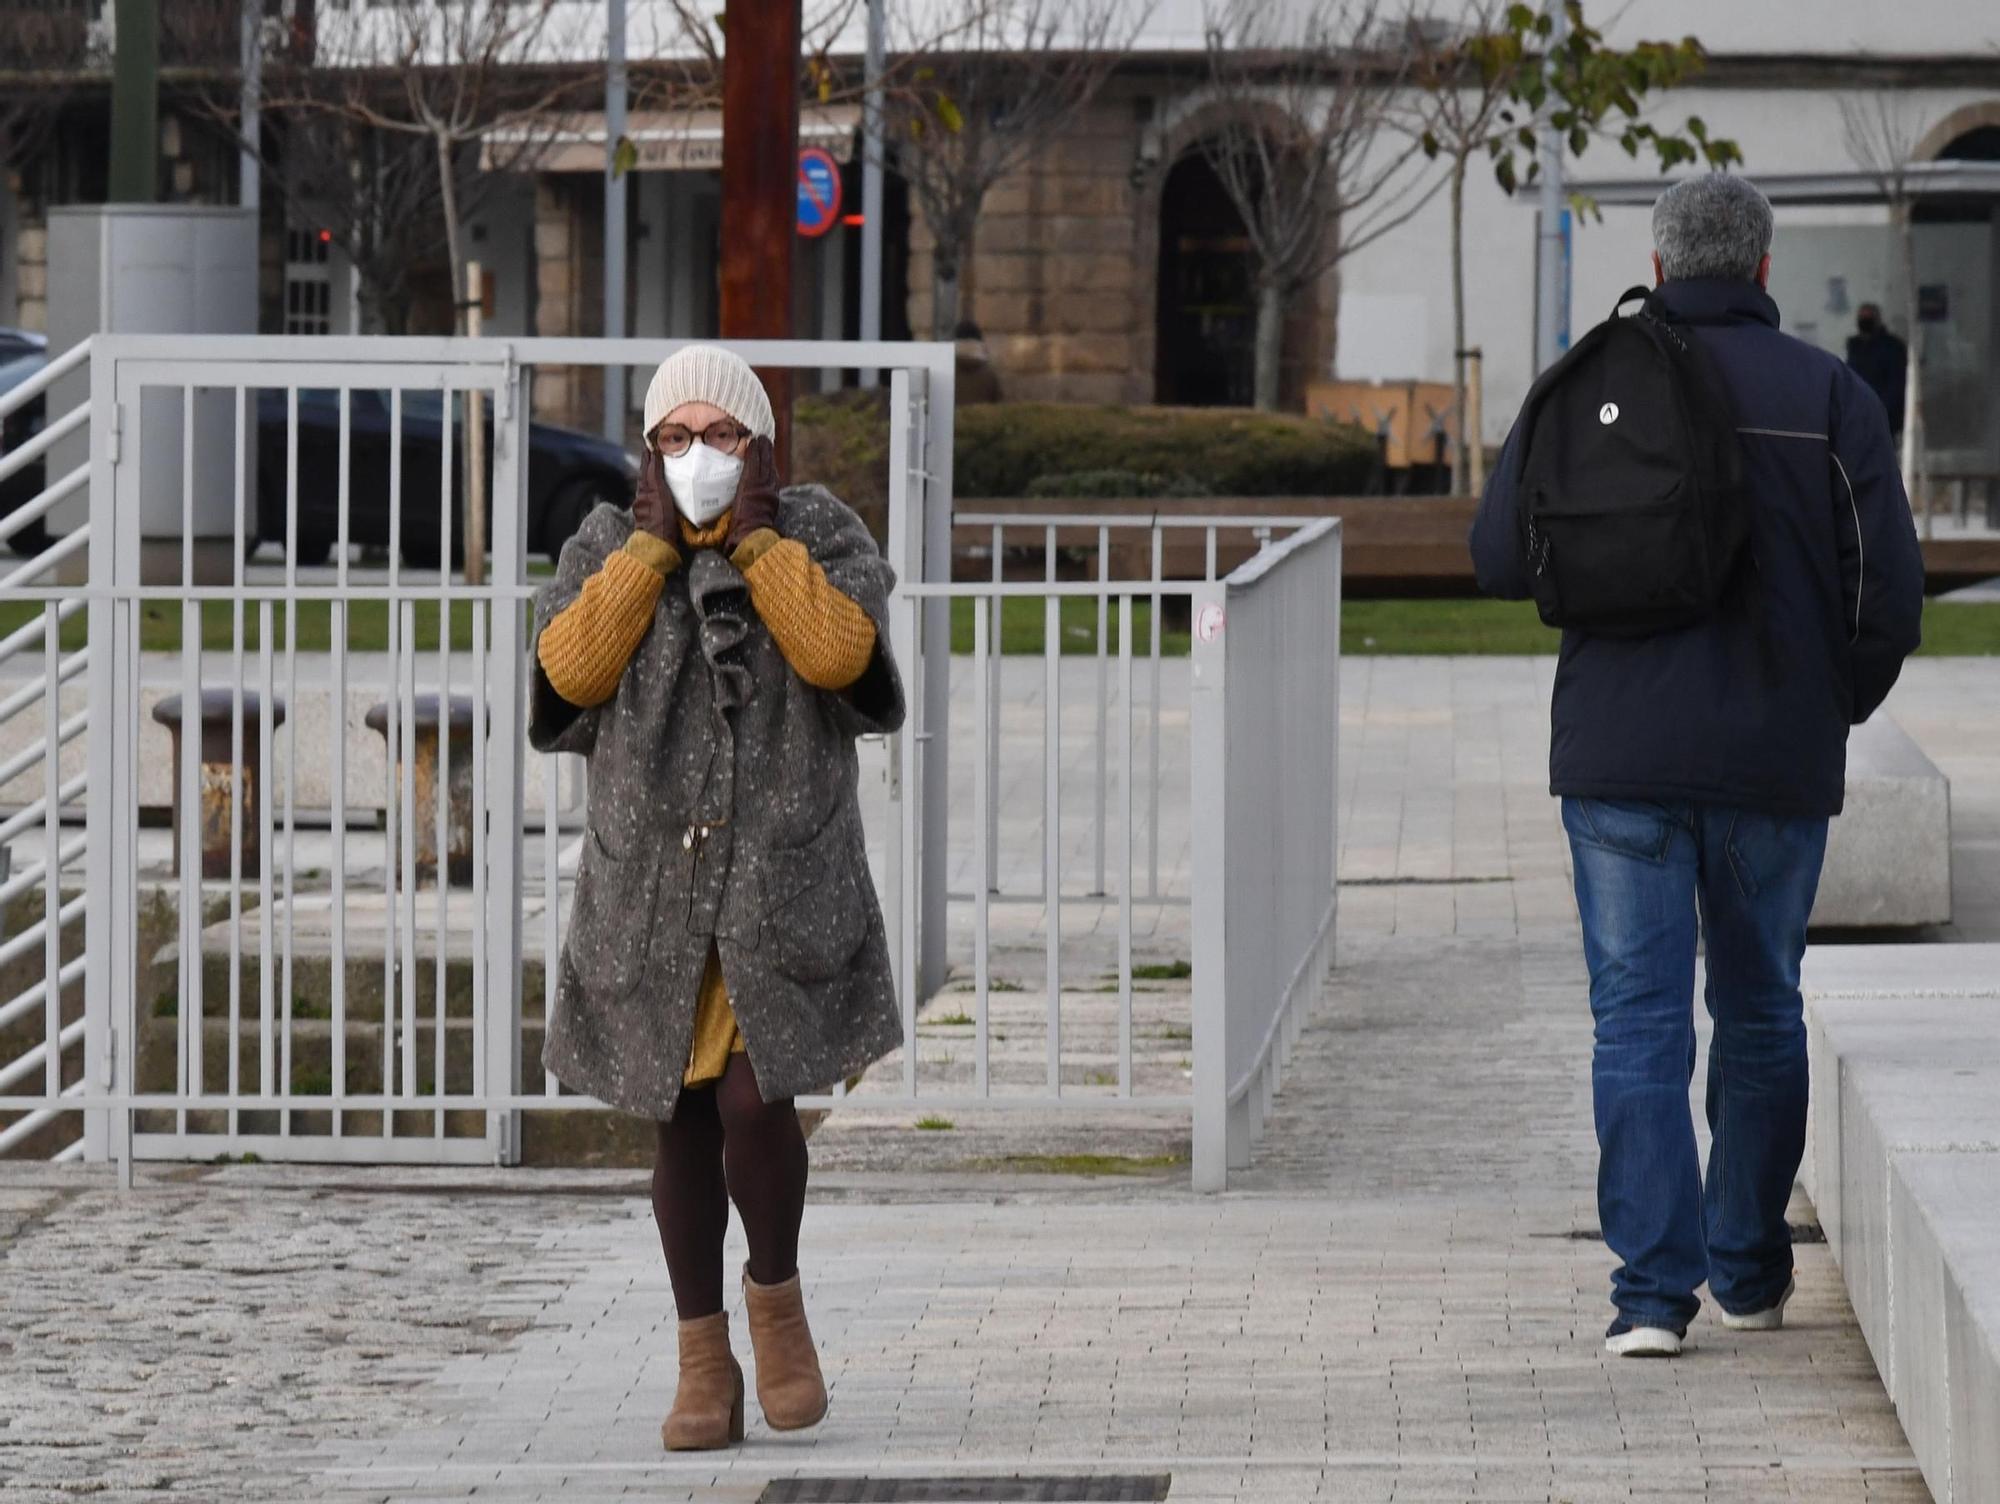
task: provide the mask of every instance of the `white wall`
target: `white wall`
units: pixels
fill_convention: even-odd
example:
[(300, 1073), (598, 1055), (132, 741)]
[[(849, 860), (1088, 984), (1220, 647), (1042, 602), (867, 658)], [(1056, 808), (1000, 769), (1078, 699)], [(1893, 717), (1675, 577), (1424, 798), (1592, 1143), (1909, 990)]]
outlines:
[[(1533, 376), (1535, 200), (1531, 193), (1509, 198), (1493, 183), (1489, 169), (1476, 169), (1466, 200), (1468, 343), (1483, 349), (1485, 360), (1485, 438), (1497, 444), (1504, 436)], [(1342, 328), (1340, 344), (1342, 368), (1431, 380), (1450, 380), (1452, 348), (1449, 216), (1441, 193), (1411, 223), (1342, 263), (1342, 292), (1349, 297), (1422, 297), (1428, 304), (1420, 339), (1396, 339), (1377, 330), (1366, 346), (1350, 346), (1369, 333)], [(1745, 152), (1745, 174), (1853, 170), (1843, 142), (1838, 96), (1831, 91), (1698, 89), (1663, 97), (1658, 114), (1663, 121), (1700, 113), (1715, 134), (1735, 139)], [(1601, 222), (1578, 222), (1573, 242), (1572, 333), (1579, 333), (1607, 315), (1616, 297), (1629, 286), (1650, 280), (1650, 210), (1605, 207)], [(1798, 230), (1825, 225), (1825, 211), (1781, 210), (1773, 249), (1775, 290), (1793, 298), (1806, 294), (1815, 273), (1787, 271), (1787, 258), (1804, 256), (1810, 269), (1829, 253)], [(1610, 145), (1599, 144), (1571, 167), (1572, 178), (1644, 178), (1652, 174)], [(1909, 99), (1926, 128), (1964, 105), (2000, 94), (1958, 89), (1910, 91)], [(1822, 320), (1825, 312), (1817, 306), (1796, 311), (1801, 320)], [(1855, 301), (1883, 294), (1856, 291)]]

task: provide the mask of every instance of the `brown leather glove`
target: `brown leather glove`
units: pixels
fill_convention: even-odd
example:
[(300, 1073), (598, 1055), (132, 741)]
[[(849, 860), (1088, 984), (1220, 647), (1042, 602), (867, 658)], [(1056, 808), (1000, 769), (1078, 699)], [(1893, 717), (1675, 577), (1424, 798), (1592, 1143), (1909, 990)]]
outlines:
[(670, 543), (678, 542), (678, 530), (674, 525), (676, 510), (664, 476), (662, 457), (657, 452), (647, 448), (636, 487), (632, 508), (637, 527)]
[(744, 458), (744, 467), (732, 508), (731, 524), (725, 547), (731, 553), (752, 534), (763, 529), (776, 529), (778, 523), (780, 478), (771, 439), (758, 437), (752, 440)]

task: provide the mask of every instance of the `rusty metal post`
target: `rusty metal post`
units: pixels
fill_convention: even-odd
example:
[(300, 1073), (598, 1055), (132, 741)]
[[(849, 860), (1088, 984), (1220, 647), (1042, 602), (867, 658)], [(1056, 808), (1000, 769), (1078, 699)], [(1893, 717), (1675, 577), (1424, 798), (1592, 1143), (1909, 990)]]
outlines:
[[(472, 745), (473, 701), (471, 696), (452, 696), (449, 707), (451, 746), (446, 818), (447, 851), (443, 854), (446, 879), (450, 886), (472, 887), (474, 848), (473, 762), (485, 750)], [(402, 813), (414, 836), (416, 882), (422, 886), (436, 883), (440, 855), (436, 849), (439, 758), (439, 695), (418, 693), (412, 699), (414, 754), (412, 778), (415, 794), (414, 807)], [(388, 799), (395, 799), (404, 779), (400, 747), (388, 746)], [(385, 700), (372, 705), (363, 719), (368, 728), (387, 738), (389, 705)]]
[[(727, 0), (725, 13), (720, 306), (721, 335), (725, 338), (789, 338), (792, 331), (794, 245), (796, 241), (801, 0)], [(782, 473), (789, 464), (792, 383), (789, 371), (760, 370), (778, 421), (776, 446)]]
[[(206, 689), (200, 695), (200, 763), (197, 778), (202, 878), (227, 880), (231, 875), (231, 804), (238, 806), (236, 827), (241, 849), (240, 874), (245, 880), (258, 878), (261, 869), (258, 814), (264, 773), (260, 755), (260, 697), (252, 691), (242, 691), (242, 762), (237, 763), (232, 745), (233, 695), (229, 689)], [(174, 874), (180, 872), (182, 811), (180, 767), (182, 730), (181, 697), (177, 693), (160, 699), (152, 711), (153, 720), (167, 728), (173, 745), (173, 784)], [(282, 700), (273, 700), (273, 728), (283, 725), (286, 712)]]

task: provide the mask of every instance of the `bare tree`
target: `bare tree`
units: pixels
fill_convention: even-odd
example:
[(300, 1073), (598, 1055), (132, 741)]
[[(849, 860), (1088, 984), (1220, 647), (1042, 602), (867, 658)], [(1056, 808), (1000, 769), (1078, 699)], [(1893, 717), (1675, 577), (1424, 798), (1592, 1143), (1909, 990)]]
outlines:
[(54, 138), (64, 106), (91, 61), (89, 43), (89, 5), (83, 0), (14, 0), (0, 9), (0, 178), (17, 196), (29, 191), (25, 174), (41, 158)]
[(1700, 116), (1690, 116), (1680, 131), (1663, 131), (1642, 117), (1645, 96), (1681, 82), (1700, 70), (1706, 57), (1693, 37), (1669, 42), (1643, 41), (1621, 51), (1584, 19), (1581, 0), (1562, 0), (1568, 24), (1562, 40), (1554, 40), (1552, 15), (1518, 0), (1458, 0), (1440, 16), (1428, 0), (1412, 0), (1402, 26), (1412, 52), (1411, 129), (1427, 154), (1446, 163), (1451, 229), (1456, 444), (1453, 455), (1454, 490), (1466, 489), (1471, 448), (1481, 437), (1467, 432), (1467, 363), (1464, 260), (1464, 193), (1473, 162), (1489, 161), (1497, 183), (1507, 194), (1538, 177), (1537, 132), (1544, 123), (1562, 131), (1570, 154), (1579, 155), (1596, 139), (1610, 137), (1630, 157), (1650, 150), (1661, 170), (1696, 161), (1718, 169), (1743, 159), (1734, 141), (1711, 137)]
[[(1891, 89), (1843, 96), (1839, 100), (1847, 152), (1859, 170), (1869, 177), (1888, 205), (1897, 240), (1903, 321), (1907, 340), (1905, 407), (1900, 466), (1907, 495), (1915, 505), (1922, 489), (1923, 440), (1920, 318), (1914, 230), (1916, 190), (1912, 170), (1924, 131), (1921, 114), (1905, 95)], [(1933, 528), (1928, 504), (1923, 511), (1927, 533)]]
[[(368, 249), (398, 252), (402, 225), (386, 217), (398, 207), (384, 193), (433, 200), (445, 244), (453, 332), (464, 332), (466, 315), (464, 226), (496, 174), (531, 165), (596, 95), (601, 37), (558, 24), (559, 0), (432, 0), (383, 6), (358, 6), (318, 17), (308, 56), (289, 55), (290, 68), (265, 68), (267, 105), (310, 124), (331, 127), (331, 141), (369, 132), (377, 148), (362, 175), (365, 187), (354, 199), (366, 221), (350, 227), (354, 240)], [(466, 579), (478, 584), (485, 572), (484, 413), (479, 403), (468, 401), (461, 436), (464, 449)], [(431, 158), (429, 181), (412, 169), (414, 159), (393, 144), (400, 140)]]
[(291, 222), (317, 226), (333, 238), (355, 275), (360, 300), (355, 326), (390, 334), (408, 333), (414, 271), (436, 249), (443, 199), (431, 144), (413, 135), (380, 131), (334, 114), (279, 113), (261, 151), (267, 164), (266, 178), (284, 198)]
[[(862, 88), (834, 58), (850, 42), (849, 29), (867, 0), (817, 0), (801, 9), (802, 88), (805, 101), (823, 104), (858, 96)], [(675, 47), (662, 47), (654, 68), (667, 71), (681, 100), (720, 96), (724, 43), (721, 8), (693, 0), (668, 0), (668, 9), (680, 34), (673, 40), (689, 49), (683, 57)]]
[(1408, 221), (1436, 190), (1433, 175), (1412, 170), (1419, 143), (1393, 130), (1393, 100), (1408, 70), (1408, 52), (1400, 47), (1378, 48), (1377, 0), (1340, 0), (1301, 11), (1281, 0), (1232, 0), (1205, 23), (1210, 82), (1206, 105), (1213, 122), (1199, 145), (1243, 222), (1256, 261), (1255, 406), (1272, 411), (1279, 405), (1283, 329), (1289, 301), (1330, 268)]
[(489, 173), (511, 171), (535, 160), (602, 84), (595, 70), (576, 66), (579, 59), (595, 59), (597, 40), (559, 23), (559, 0), (433, 0), (429, 3), (359, 6), (321, 16), (307, 65), (266, 72), (268, 107), (301, 116), (323, 116), (423, 142), (433, 159), (436, 205), (446, 249), (455, 329), (463, 328), (465, 292), (464, 223), (476, 208)]
[(1021, 0), (895, 0), (887, 16), (890, 52), (897, 61), (884, 88), (884, 141), (916, 201), (932, 237), (933, 337), (950, 338), (958, 322), (961, 276), (984, 199), (993, 186), (1059, 137), (1097, 92), (1128, 46), (1144, 14), (1142, 0)]

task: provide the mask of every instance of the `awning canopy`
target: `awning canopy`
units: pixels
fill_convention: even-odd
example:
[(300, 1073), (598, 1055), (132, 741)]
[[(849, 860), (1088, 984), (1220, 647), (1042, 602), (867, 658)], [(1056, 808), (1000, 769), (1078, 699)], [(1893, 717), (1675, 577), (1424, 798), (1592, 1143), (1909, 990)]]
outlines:
[[(1878, 177), (1855, 169), (1820, 173), (1766, 174), (1751, 172), (1747, 175), (1774, 205), (1881, 205), (1888, 200)], [(1945, 160), (1912, 164), (1905, 173), (1909, 193), (1916, 198), (2000, 196), (2000, 162)], [(1566, 185), (1569, 191), (1592, 199), (1602, 206), (1651, 205), (1674, 179), (1663, 176), (1607, 180), (1573, 180)], [(1537, 203), (1534, 193), (1516, 194), (1517, 201), (1532, 207)]]
[[(572, 114), (553, 124), (501, 129), (490, 133), (482, 149), (482, 167), (490, 170), (497, 164), (524, 171), (551, 173), (601, 173), (605, 167), (606, 129), (602, 112)], [(695, 171), (720, 169), (722, 160), (722, 116), (719, 110), (695, 109), (663, 112), (636, 112), (629, 117), (625, 134), (636, 150), (635, 171)], [(843, 164), (852, 158), (861, 115), (858, 103), (802, 107), (799, 128), (799, 146), (822, 148)], [(501, 160), (496, 164), (496, 147), (511, 148), (498, 153)]]

